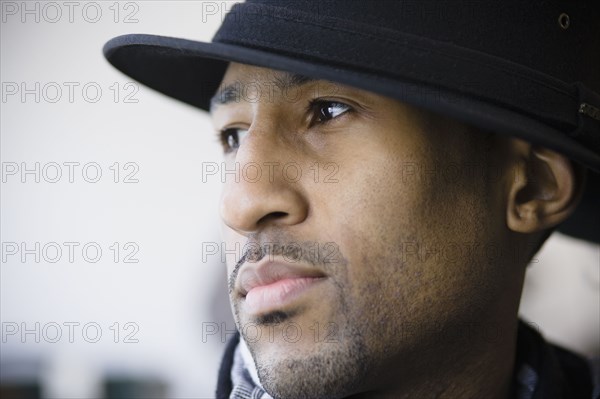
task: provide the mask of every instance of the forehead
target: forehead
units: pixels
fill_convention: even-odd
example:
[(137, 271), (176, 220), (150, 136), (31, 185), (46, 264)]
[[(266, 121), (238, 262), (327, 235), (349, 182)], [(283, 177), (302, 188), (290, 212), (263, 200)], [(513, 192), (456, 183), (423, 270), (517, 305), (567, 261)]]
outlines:
[(329, 81), (310, 77), (297, 73), (275, 70), (267, 68), (235, 63), (230, 63), (217, 91), (211, 100), (211, 112), (220, 106), (243, 101), (252, 102), (265, 99), (269, 100), (278, 95), (283, 95), (285, 99), (290, 100), (298, 99), (307, 95), (332, 96), (340, 92), (344, 89), (358, 92), (359, 90)]
[(248, 83), (253, 82), (271, 82), (282, 87), (293, 85), (299, 85), (317, 80), (303, 75), (291, 72), (276, 70), (268, 68), (231, 62), (229, 65), (221, 83), (220, 89), (229, 84), (236, 81)]

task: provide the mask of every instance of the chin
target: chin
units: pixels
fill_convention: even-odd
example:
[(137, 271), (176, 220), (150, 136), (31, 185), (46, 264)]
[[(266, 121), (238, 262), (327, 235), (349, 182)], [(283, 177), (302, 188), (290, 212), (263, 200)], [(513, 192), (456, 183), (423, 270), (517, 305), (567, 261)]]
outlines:
[[(249, 348), (256, 363), (258, 374), (262, 385), (273, 398), (308, 398), (312, 399), (325, 398), (343, 398), (358, 391), (360, 387), (367, 377), (366, 372), (371, 369), (372, 360), (367, 349), (363, 336), (350, 327), (345, 327), (343, 331), (339, 331), (340, 340), (315, 342), (314, 337), (314, 331), (310, 331), (310, 337), (294, 342), (277, 337), (273, 342), (247, 342)], [(274, 329), (276, 335), (278, 329)]]

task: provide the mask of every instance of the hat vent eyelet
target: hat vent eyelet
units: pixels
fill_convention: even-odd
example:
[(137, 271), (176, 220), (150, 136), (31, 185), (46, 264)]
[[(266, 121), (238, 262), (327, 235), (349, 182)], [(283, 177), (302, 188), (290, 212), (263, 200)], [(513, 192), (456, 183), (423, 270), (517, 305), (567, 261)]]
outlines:
[(570, 24), (570, 19), (569, 15), (565, 13), (561, 13), (558, 18), (558, 23), (560, 28), (564, 30), (566, 30), (569, 28)]

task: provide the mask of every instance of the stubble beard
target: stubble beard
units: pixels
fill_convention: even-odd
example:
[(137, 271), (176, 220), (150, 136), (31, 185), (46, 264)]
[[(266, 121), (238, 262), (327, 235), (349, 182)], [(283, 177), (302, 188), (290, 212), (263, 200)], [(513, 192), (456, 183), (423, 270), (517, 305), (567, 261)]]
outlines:
[[(324, 399), (343, 398), (355, 392), (367, 376), (367, 371), (371, 369), (373, 362), (369, 354), (364, 336), (349, 312), (351, 307), (342, 294), (341, 286), (337, 284), (338, 311), (332, 313), (340, 316), (334, 325), (338, 327), (335, 336), (330, 340), (310, 341), (313, 345), (304, 353), (297, 351), (291, 351), (284, 356), (274, 357), (266, 355), (259, 350), (257, 342), (245, 335), (248, 331), (240, 327), (240, 317), (238, 304), (234, 302), (234, 316), (239, 329), (252, 355), (262, 387), (275, 399)], [(269, 327), (292, 322), (292, 316), (279, 312), (276, 318), (264, 318)]]
[(358, 386), (365, 379), (369, 365), (368, 352), (362, 335), (345, 320), (343, 330), (339, 332), (339, 340), (335, 342), (315, 342), (307, 353), (296, 353), (276, 358), (263, 356), (252, 342), (247, 344), (253, 357), (259, 378), (264, 389), (272, 396), (279, 399), (297, 399), (342, 398), (354, 392)]
[[(368, 320), (360, 312), (361, 307), (354, 302), (350, 294), (353, 284), (349, 281), (347, 271), (350, 262), (340, 253), (337, 262), (319, 265), (322, 270), (327, 270), (335, 291), (328, 319), (320, 322), (336, 327), (336, 333), (326, 338), (313, 339), (313, 331), (307, 331), (310, 327), (305, 326), (301, 334), (305, 334), (311, 345), (308, 350), (292, 349), (281, 356), (272, 356), (260, 350), (260, 346), (266, 343), (256, 341), (256, 336), (250, 336), (256, 329), (242, 329), (244, 322), (249, 322), (253, 325), (271, 328), (284, 327), (293, 322), (295, 317), (310, 309), (300, 309), (300, 311), (278, 312), (249, 320), (245, 320), (240, 311), (240, 299), (234, 296), (230, 297), (235, 322), (252, 356), (262, 387), (275, 399), (308, 399), (343, 398), (355, 393), (364, 384), (369, 372), (377, 362), (374, 355), (370, 353), (364, 332), (369, 332)], [(236, 272), (230, 280), (230, 293), (231, 295)], [(307, 248), (303, 248), (302, 253), (310, 253)], [(310, 259), (302, 259), (309, 263)]]

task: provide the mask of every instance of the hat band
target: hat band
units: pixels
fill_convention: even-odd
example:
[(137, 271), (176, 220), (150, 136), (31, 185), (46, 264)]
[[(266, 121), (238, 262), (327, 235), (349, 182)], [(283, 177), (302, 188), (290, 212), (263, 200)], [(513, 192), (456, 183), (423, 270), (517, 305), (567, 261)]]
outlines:
[(600, 153), (600, 95), (590, 90), (582, 84), (577, 81), (576, 86), (578, 90), (579, 106), (578, 110), (579, 118), (578, 128), (569, 133), (572, 137), (584, 144), (589, 148)]

